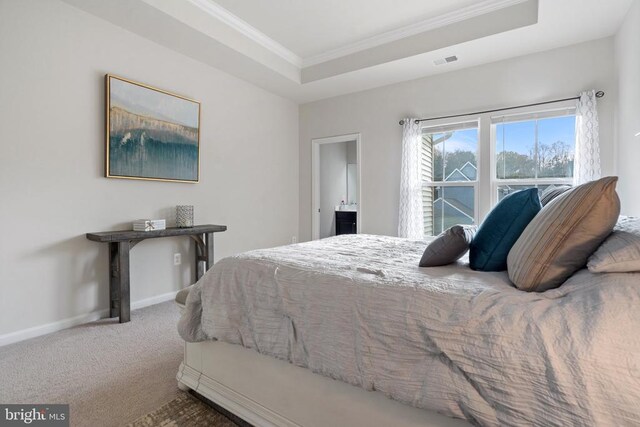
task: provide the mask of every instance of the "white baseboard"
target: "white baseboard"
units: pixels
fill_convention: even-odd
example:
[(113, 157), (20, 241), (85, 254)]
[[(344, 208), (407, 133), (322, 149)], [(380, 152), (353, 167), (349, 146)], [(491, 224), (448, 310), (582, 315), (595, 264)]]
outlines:
[(14, 343), (65, 329), (82, 324), (98, 320), (109, 316), (109, 309), (105, 309), (88, 313), (54, 322), (25, 329), (2, 335), (0, 335), (0, 347), (6, 345)]
[[(49, 323), (21, 330), (2, 335), (0, 335), (0, 347), (21, 341), (33, 338), (76, 326), (82, 324), (92, 322), (109, 316), (109, 309), (104, 309)], [(174, 291), (136, 301), (131, 303), (131, 309), (134, 310), (153, 305), (174, 299), (178, 291)]]
[(152, 297), (136, 301), (131, 303), (131, 310), (135, 310), (141, 308), (157, 304), (175, 299), (175, 297), (178, 291), (173, 291), (166, 293)]

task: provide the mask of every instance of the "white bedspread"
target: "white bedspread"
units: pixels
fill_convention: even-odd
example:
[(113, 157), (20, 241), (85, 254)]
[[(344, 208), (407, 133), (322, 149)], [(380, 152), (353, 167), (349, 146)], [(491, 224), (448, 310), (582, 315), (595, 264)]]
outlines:
[(250, 252), (221, 260), (196, 284), (187, 299), (186, 310), (179, 324), (179, 332), (187, 342), (214, 339), (235, 343), (307, 368), (317, 373), (372, 390), (379, 390), (396, 400), (468, 420), (479, 425), (611, 426), (640, 425), (640, 273), (592, 274), (583, 269), (557, 289), (538, 294), (521, 292), (511, 286), (506, 273), (484, 273), (471, 271), (463, 262), (448, 267), (418, 268), (418, 262), (427, 243), (383, 236), (349, 235), (312, 242)]

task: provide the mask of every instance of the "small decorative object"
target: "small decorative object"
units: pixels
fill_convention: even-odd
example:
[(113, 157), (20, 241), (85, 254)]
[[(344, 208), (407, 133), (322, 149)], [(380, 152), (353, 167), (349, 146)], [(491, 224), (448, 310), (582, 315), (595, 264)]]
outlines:
[(196, 101), (139, 83), (107, 74), (106, 79), (106, 177), (197, 183), (199, 178), (200, 103)]
[(154, 220), (148, 219), (140, 219), (133, 222), (133, 231), (143, 231), (164, 230), (166, 227), (166, 223), (165, 219), (158, 219)]
[(177, 205), (176, 208), (176, 226), (180, 228), (184, 228), (193, 227), (194, 223), (194, 209), (193, 205)]

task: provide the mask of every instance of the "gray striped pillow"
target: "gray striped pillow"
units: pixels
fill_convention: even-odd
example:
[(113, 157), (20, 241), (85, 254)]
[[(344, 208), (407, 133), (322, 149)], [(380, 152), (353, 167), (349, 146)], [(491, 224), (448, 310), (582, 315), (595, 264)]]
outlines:
[(545, 189), (540, 195), (540, 202), (543, 207), (547, 205), (551, 201), (560, 195), (567, 191), (571, 189), (571, 186), (567, 185), (557, 186), (552, 185)]
[(616, 223), (620, 210), (620, 203), (615, 188), (618, 177), (607, 177), (577, 187), (557, 197), (554, 202), (547, 205), (540, 212), (529, 224), (510, 251), (507, 260), (509, 277), (516, 287), (522, 290), (539, 292), (559, 286), (576, 271), (584, 267), (589, 257), (608, 236)]

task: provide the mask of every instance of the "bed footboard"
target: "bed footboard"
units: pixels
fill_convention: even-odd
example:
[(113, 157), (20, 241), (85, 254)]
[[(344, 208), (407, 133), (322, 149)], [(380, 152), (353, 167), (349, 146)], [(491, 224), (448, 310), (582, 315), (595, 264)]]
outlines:
[(390, 399), (378, 392), (372, 392), (315, 374), (310, 371), (239, 346), (220, 342), (204, 342), (200, 343), (185, 343), (185, 356), (176, 375), (180, 389), (191, 389), (255, 426), (302, 426), (309, 427), (333, 425), (365, 426), (434, 427), (470, 426), (466, 421), (446, 417), (436, 413), (408, 406)]

